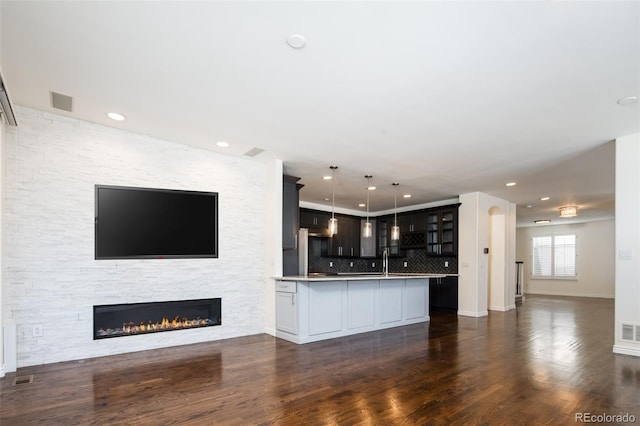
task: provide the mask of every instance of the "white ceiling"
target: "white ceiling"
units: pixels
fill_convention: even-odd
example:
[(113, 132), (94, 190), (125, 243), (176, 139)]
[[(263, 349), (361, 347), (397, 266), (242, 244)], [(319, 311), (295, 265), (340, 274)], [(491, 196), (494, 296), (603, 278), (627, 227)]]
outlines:
[[(336, 207), (357, 210), (366, 197), (366, 173), (378, 189), (371, 193), (370, 211), (393, 209), (394, 193), (391, 182), (400, 182), (399, 192), (412, 194), (410, 201), (399, 198), (398, 207), (450, 199), (462, 193), (480, 191), (517, 203), (519, 225), (531, 224), (533, 219), (548, 218), (559, 224), (570, 220), (558, 218), (557, 207), (572, 202), (580, 207), (579, 221), (614, 217), (614, 138), (640, 132), (639, 103), (622, 106), (615, 102), (622, 97), (640, 95), (640, 2), (523, 2), (249, 2), (1, 1), (0, 62), (13, 103), (239, 156), (255, 147), (266, 150), (255, 159), (283, 159), (286, 173), (302, 178), (301, 200), (330, 206), (331, 182), (320, 179), (337, 164)], [(50, 90), (74, 97), (74, 111), (68, 114), (50, 107)], [(307, 47), (293, 50), (285, 43), (289, 34), (304, 34)], [(112, 122), (104, 114), (114, 110), (128, 117), (123, 123)], [(222, 139), (232, 145), (224, 150), (214, 144)], [(510, 181), (518, 182), (515, 187), (504, 187)]]

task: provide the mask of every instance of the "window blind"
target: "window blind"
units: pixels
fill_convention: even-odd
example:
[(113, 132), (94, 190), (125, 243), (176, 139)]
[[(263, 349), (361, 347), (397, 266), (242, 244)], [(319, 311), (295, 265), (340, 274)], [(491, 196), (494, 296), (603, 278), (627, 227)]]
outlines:
[(533, 251), (532, 274), (535, 276), (550, 276), (552, 271), (552, 236), (545, 236), (543, 237), (533, 237)]
[(555, 236), (540, 236), (532, 238), (532, 268), (531, 272), (532, 276), (547, 277), (572, 277), (576, 276), (576, 235), (559, 235)]

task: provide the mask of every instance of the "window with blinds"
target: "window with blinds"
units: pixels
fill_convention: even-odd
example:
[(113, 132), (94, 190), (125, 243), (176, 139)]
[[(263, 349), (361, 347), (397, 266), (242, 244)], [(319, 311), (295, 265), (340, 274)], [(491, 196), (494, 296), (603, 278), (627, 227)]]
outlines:
[(540, 236), (532, 238), (532, 266), (531, 273), (533, 277), (556, 278), (572, 278), (576, 276), (576, 235), (557, 235), (553, 236)]

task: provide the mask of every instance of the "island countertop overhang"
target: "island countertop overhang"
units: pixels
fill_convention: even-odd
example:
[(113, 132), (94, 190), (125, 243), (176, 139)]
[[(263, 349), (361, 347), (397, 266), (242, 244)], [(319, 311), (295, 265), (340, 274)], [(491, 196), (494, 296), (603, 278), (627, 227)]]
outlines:
[(335, 281), (373, 280), (409, 279), (442, 278), (454, 276), (458, 276), (460, 274), (445, 274), (423, 273), (404, 273), (374, 274), (360, 273), (348, 274), (347, 274), (296, 276), (273, 277), (277, 281), (310, 282)]

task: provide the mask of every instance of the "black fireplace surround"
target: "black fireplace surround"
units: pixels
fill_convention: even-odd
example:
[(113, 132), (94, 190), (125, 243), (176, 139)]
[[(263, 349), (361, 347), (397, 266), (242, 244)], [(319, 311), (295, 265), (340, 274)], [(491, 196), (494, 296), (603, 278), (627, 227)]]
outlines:
[(99, 339), (151, 333), (221, 325), (221, 298), (190, 300), (106, 305), (98, 305), (93, 307), (94, 340)]

